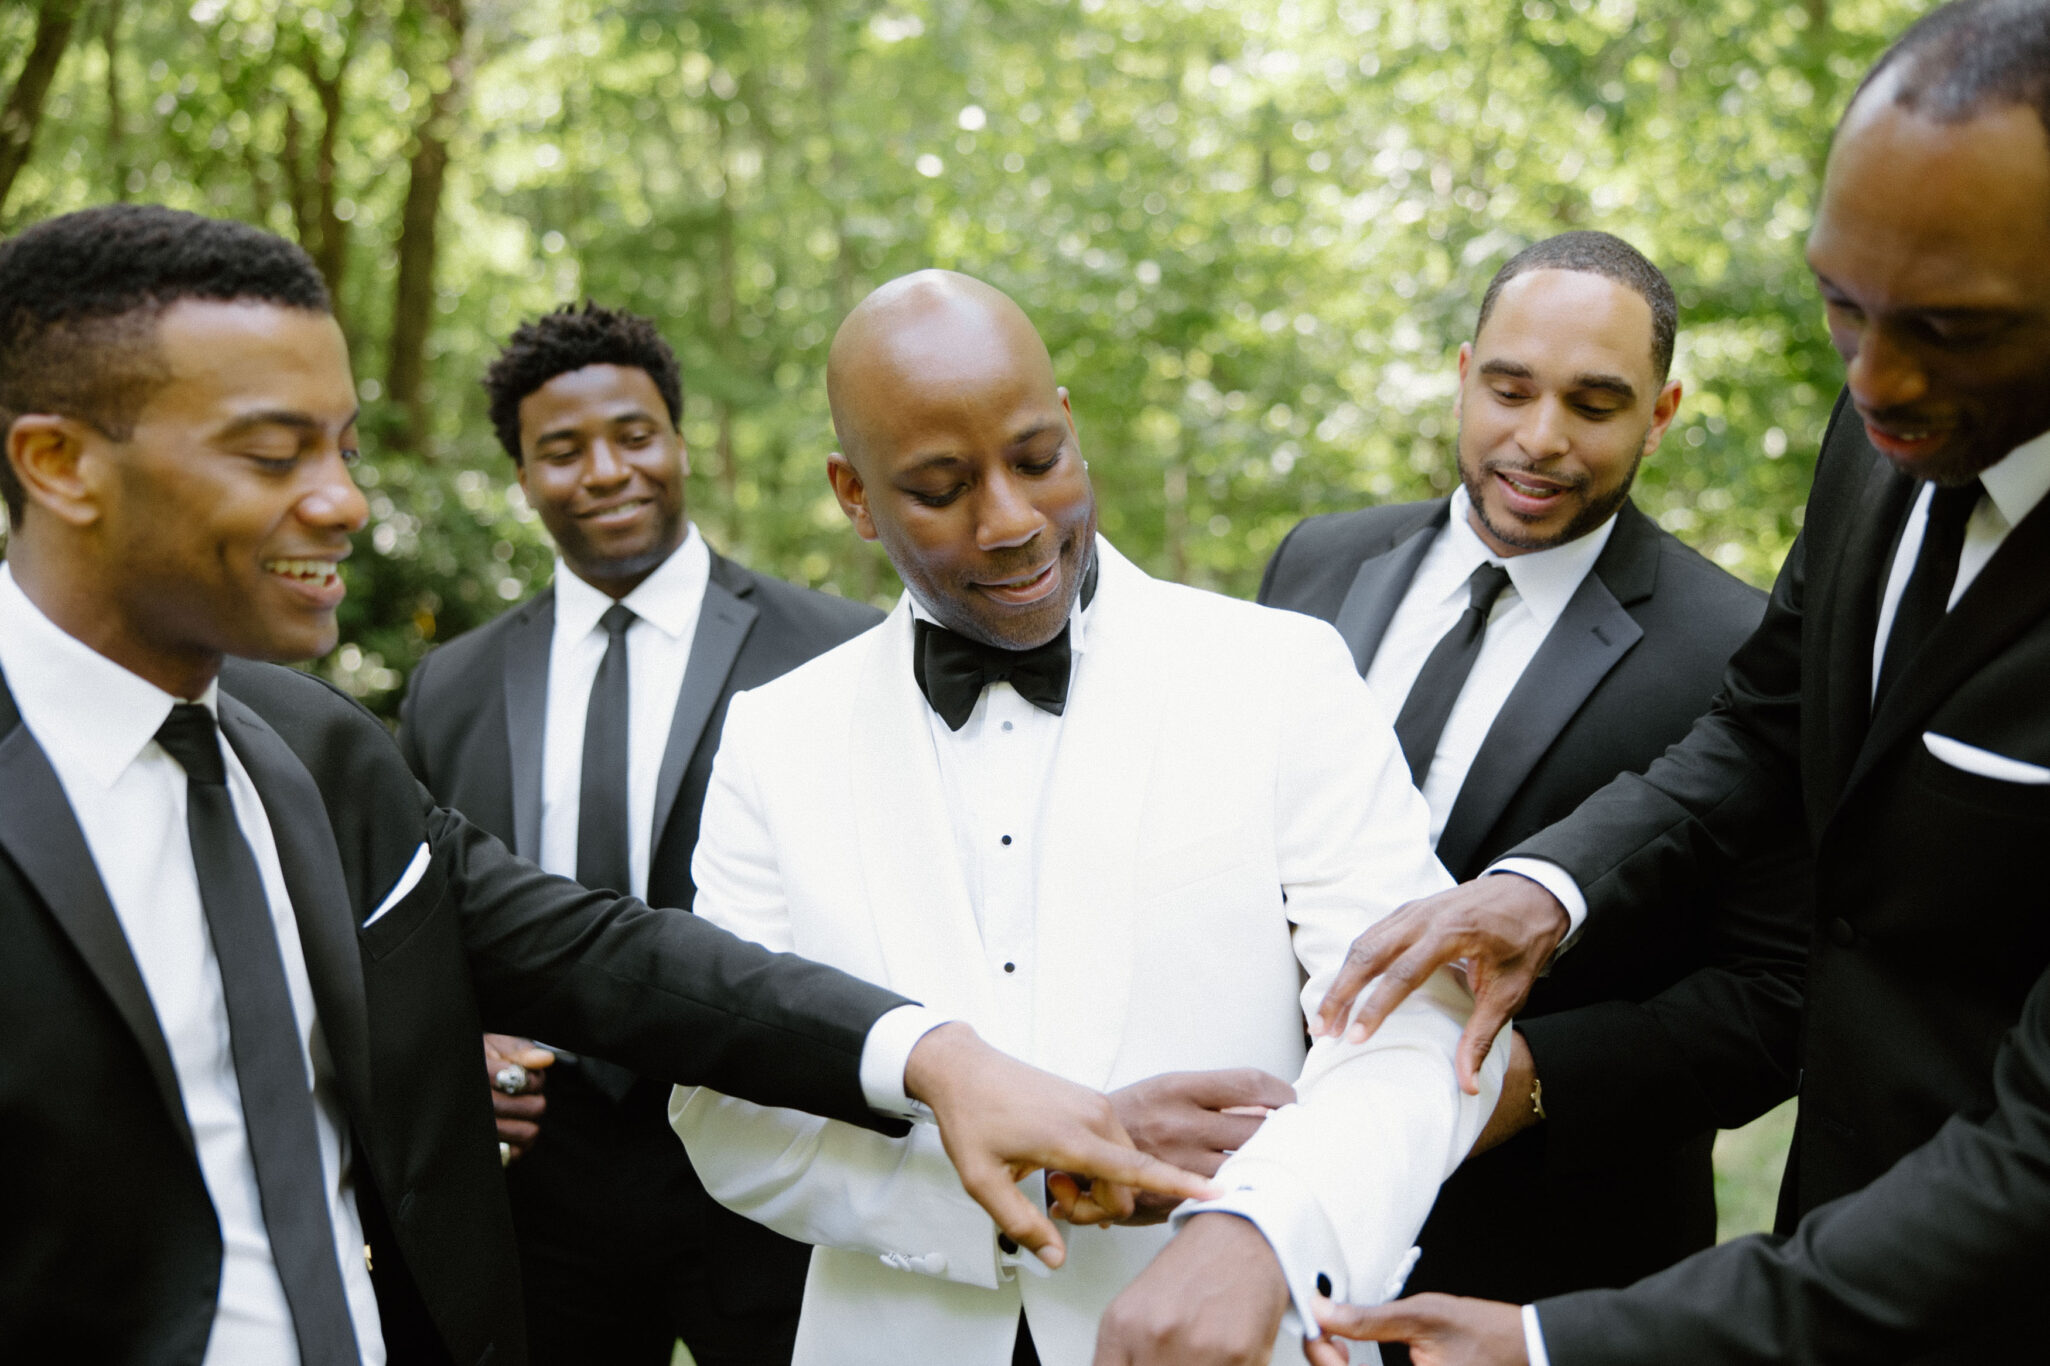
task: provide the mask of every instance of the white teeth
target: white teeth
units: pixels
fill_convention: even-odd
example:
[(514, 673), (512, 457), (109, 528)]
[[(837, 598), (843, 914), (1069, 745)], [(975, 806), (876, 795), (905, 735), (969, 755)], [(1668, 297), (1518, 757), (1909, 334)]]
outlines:
[(303, 582), (324, 584), (335, 578), (337, 565), (334, 561), (310, 559), (281, 559), (267, 562), (265, 568), (268, 572)]

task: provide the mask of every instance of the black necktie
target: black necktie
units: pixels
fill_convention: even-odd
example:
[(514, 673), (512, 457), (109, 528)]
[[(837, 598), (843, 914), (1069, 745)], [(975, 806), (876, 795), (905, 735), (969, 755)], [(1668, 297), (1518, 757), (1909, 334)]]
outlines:
[[(577, 830), (576, 881), (588, 888), (630, 896), (630, 823), (627, 793), (628, 769), (629, 675), (626, 633), (637, 617), (632, 610), (615, 601), (599, 619), (608, 636), (607, 646), (588, 699), (581, 760)], [(586, 1055), (574, 1059), (587, 1081), (617, 1103), (634, 1085), (635, 1073), (623, 1066)]]
[(1395, 732), (1417, 788), (1423, 786), (1444, 729), (1481, 648), (1486, 620), (1496, 599), (1511, 581), (1505, 568), (1485, 562), (1469, 577), (1469, 607), (1434, 647), (1415, 680), (1395, 721)]
[(583, 739), (578, 810), (576, 880), (587, 888), (608, 890), (622, 896), (631, 894), (627, 791), (629, 688), (626, 634), (636, 615), (622, 604), (614, 603), (599, 620), (608, 635), (607, 647), (589, 696)]
[(204, 705), (177, 704), (154, 738), (188, 774), (188, 832), (204, 912), (220, 971), (244, 1121), (272, 1255), (286, 1295), (303, 1366), (340, 1366), (360, 1360), (337, 1259), (306, 1062), (268, 903), (256, 861), (237, 823), (228, 790), (214, 717)]
[(1069, 627), (1065, 623), (1057, 637), (1028, 650), (1007, 650), (971, 639), (920, 618), (914, 622), (914, 677), (934, 710), (952, 730), (959, 731), (970, 716), (983, 689), (992, 682), (1007, 681), (1031, 704), (1056, 716), (1063, 713), (1067, 697), (1071, 658)]
[(1875, 709), (1946, 614), (1964, 542), (1966, 522), (1984, 490), (1975, 479), (1964, 485), (1935, 488), (1927, 513), (1922, 543), (1913, 569), (1899, 601), (1882, 658), (1881, 671), (1874, 697)]

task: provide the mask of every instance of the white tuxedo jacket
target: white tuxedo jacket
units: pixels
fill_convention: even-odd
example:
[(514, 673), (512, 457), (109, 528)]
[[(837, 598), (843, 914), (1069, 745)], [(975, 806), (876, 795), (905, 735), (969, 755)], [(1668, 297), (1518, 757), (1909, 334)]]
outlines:
[[(1305, 1071), (1305, 1019), (1360, 930), (1399, 904), (1451, 885), (1427, 843), (1427, 816), (1391, 732), (1336, 633), (1323, 622), (1152, 580), (1099, 540), (1100, 579), (1062, 722), (1038, 839), (1035, 996), (1029, 1012), (1005, 1009), (1004, 984), (984, 954), (953, 837), (925, 702), (913, 679), (909, 600), (874, 630), (732, 702), (694, 861), (698, 914), (747, 938), (844, 968), (970, 1023), (995, 1046), (1105, 1091), (1166, 1071), (1253, 1066), (1298, 1083), (1302, 1103), (1277, 1113), (1219, 1175), (1278, 1251), (1299, 1302), (1322, 1273), (1338, 1296), (1377, 1301), (1447, 1175), (1469, 1148), (1494, 1101), (1458, 1093), (1451, 1055), (1471, 999), (1442, 974), (1363, 1047), (1320, 1046)], [(898, 1140), (805, 1115), (679, 1087), (671, 1115), (709, 1192), (732, 1208), (816, 1247), (795, 1355), (798, 1366), (1008, 1365), (1022, 1303), (1045, 1366), (1087, 1366), (1102, 1310), (1168, 1239), (1166, 1227), (1074, 1231), (1062, 1271), (999, 1252), (993, 1221), (966, 1196), (930, 1124)], [(1275, 1360), (1302, 1360), (1286, 1332)]]

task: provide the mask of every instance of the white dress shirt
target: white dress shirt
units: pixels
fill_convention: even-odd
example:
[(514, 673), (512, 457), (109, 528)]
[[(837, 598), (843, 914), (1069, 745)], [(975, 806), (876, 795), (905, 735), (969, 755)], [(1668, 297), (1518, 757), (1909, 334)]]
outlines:
[[(653, 822), (659, 773), (678, 696), (681, 690), (710, 572), (709, 548), (693, 524), (679, 548), (620, 601), (636, 615), (625, 634), (629, 698), (627, 796), (630, 894), (645, 900), (654, 842)], [(555, 609), (544, 726), (539, 864), (550, 873), (575, 878), (584, 733), (590, 695), (610, 639), (599, 621), (615, 600), (581, 579), (558, 557), (554, 579)]]
[[(140, 972), (168, 1049), (223, 1243), (219, 1296), (204, 1361), (209, 1365), (299, 1362), (298, 1343), (265, 1228), (232, 1053), (220, 971), (205, 919), (186, 825), (187, 775), (152, 738), (179, 700), (96, 652), (46, 618), (0, 563), (0, 665), (26, 726), (57, 774)], [(247, 771), (223, 736), (227, 784), (239, 826), (255, 858), (271, 913), (308, 1073), (335, 1250), (363, 1363), (383, 1366), (385, 1351), (355, 1198), (349, 1137), (270, 823)], [(215, 711), (218, 687), (210, 685), (198, 702)]]
[[(693, 524), (680, 547), (620, 601), (637, 615), (625, 633), (629, 685), (627, 800), (631, 894), (646, 901), (655, 839), (653, 824), (660, 770), (709, 581), (711, 551)], [(558, 557), (554, 579), (555, 611), (544, 727), (539, 864), (550, 873), (575, 878), (584, 730), (591, 692), (609, 641), (600, 619), (615, 599), (581, 579)], [(859, 1064), (864, 1097), (877, 1112), (905, 1118), (925, 1118), (924, 1109), (907, 1098), (902, 1078), (913, 1047), (924, 1034), (949, 1018), (917, 1006), (902, 1006), (882, 1016), (870, 1030)]]
[(1435, 847), (1471, 766), (1501, 708), (1606, 545), (1615, 527), (1613, 516), (1592, 531), (1560, 546), (1505, 558), (1491, 551), (1471, 526), (1471, 500), (1462, 485), (1451, 495), (1447, 525), (1428, 549), (1388, 626), (1365, 678), (1391, 717), (1398, 715), (1428, 656), (1470, 606), (1469, 578), (1483, 562), (1506, 568), (1511, 583), (1493, 604), (1477, 658), (1444, 727), (1421, 791), (1431, 812), (1430, 836)]
[[(2050, 431), (2022, 444), (1979, 476), (1985, 493), (1968, 518), (1956, 576), (1945, 608), (1954, 607), (1992, 558), (2012, 530), (2050, 494)], [(1887, 641), (1903, 594), (1922, 546), (1934, 485), (1925, 485), (1917, 494), (1891, 563), (1873, 644), (1871, 672), (1875, 694)], [(1569, 915), (1576, 904), (1575, 929), (1585, 915), (1585, 896), (1564, 868), (1539, 860), (1513, 860), (1517, 864), (1534, 865), (1546, 875), (1538, 879), (1557, 896), (1562, 889), (1570, 892)], [(1527, 1355), (1531, 1366), (1549, 1366), (1536, 1307), (1528, 1304), (1522, 1310)]]
[[(1031, 1037), (1031, 1004), (1033, 1000), (1035, 875), (1044, 805), (1063, 718), (1033, 705), (1006, 680), (986, 687), (959, 732), (928, 707), (927, 719), (953, 821), (952, 834), (987, 960), (999, 972), (1025, 1037)], [(1068, 622), (1070, 650), (1079, 668), (1088, 611), (1078, 601)], [(913, 593), (913, 616), (940, 625)]]

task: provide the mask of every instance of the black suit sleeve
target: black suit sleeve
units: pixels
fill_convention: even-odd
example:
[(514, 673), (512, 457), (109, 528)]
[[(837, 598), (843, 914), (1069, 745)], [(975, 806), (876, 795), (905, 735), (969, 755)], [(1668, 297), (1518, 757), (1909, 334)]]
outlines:
[(764, 1105), (794, 1108), (872, 1128), (889, 1127), (867, 1107), (859, 1083), (859, 1060), (868, 1032), (879, 1016), (907, 1001), (894, 993), (794, 955), (772, 953), (680, 910), (650, 908), (636, 900), (588, 890), (527, 864), (454, 811), (436, 807), (422, 790), (435, 866), (446, 877), (484, 1024), (488, 1028), (553, 1042), (620, 1061), (638, 1071), (687, 1085), (706, 1085)]
[(1684, 739), (1655, 761), (1643, 775), (1623, 774), (1593, 794), (1569, 816), (1517, 846), (1511, 855), (1547, 859), (1571, 874), (1586, 897), (1591, 918), (1617, 906), (1656, 905), (1665, 890), (1738, 875), (1744, 867), (1766, 867), (1796, 857), (1805, 846), (1798, 754), (1801, 704), (1802, 615), (1805, 580), (1805, 535), (1795, 541), (1776, 583), (1760, 626), (1733, 656), (1720, 695)]
[(1995, 1063), (1993, 1110), (1982, 1117), (1954, 1117), (1932, 1138), (1863, 1190), (1814, 1209), (1787, 1238), (1756, 1236), (1711, 1249), (1624, 1290), (1587, 1292), (1539, 1302), (1538, 1310), (1553, 1366), (1669, 1361), (1695, 1363), (1851, 1363), (1904, 1360), (1941, 1344), (1968, 1342), (1979, 1325), (2039, 1292), (2050, 1266), (2050, 974), (2039, 979)]

